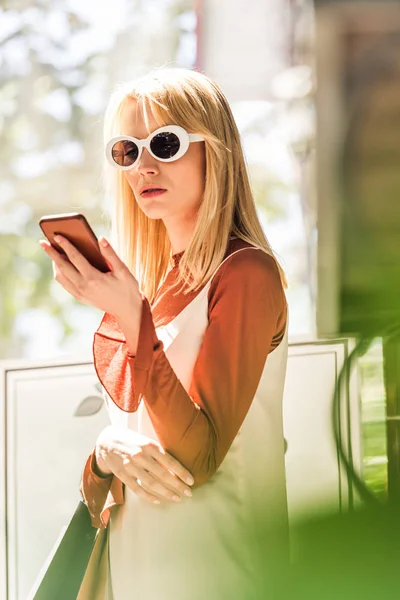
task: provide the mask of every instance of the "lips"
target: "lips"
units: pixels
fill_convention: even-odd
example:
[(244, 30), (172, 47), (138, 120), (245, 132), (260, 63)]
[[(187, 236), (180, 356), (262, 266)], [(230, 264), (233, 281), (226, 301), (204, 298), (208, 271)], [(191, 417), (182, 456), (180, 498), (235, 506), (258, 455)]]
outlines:
[(149, 188), (144, 188), (141, 190), (140, 191), (140, 195), (144, 195), (148, 193), (157, 192), (162, 192), (167, 191), (163, 188), (160, 188), (153, 187)]
[(146, 189), (143, 193), (142, 191), (142, 195), (145, 195), (151, 193), (166, 191), (164, 189), (160, 188), (152, 188), (147, 190)]

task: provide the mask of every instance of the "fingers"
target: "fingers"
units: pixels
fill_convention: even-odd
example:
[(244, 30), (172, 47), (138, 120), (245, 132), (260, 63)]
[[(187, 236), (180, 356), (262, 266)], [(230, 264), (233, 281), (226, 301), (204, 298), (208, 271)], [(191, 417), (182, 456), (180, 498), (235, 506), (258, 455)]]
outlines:
[(159, 505), (161, 503), (159, 498), (157, 496), (153, 495), (145, 490), (138, 482), (138, 481), (132, 478), (129, 483), (125, 483), (138, 497), (147, 502), (151, 504), (155, 504)]
[[(147, 452), (140, 454), (136, 454), (133, 461), (125, 460), (121, 473), (114, 471), (117, 476), (131, 489), (136, 493), (138, 492), (138, 485), (147, 494), (138, 494), (142, 498), (149, 502), (154, 503), (154, 498), (165, 501), (172, 502), (180, 502), (182, 497), (192, 497), (192, 490), (174, 474), (168, 471), (161, 465)], [(148, 450), (149, 446), (145, 448)]]
[(120, 480), (143, 500), (154, 504), (155, 500), (173, 502), (178, 502), (183, 498), (192, 496), (192, 492), (189, 486), (194, 483), (194, 479), (186, 468), (181, 465), (177, 460), (167, 453), (163, 449), (158, 443), (136, 432), (125, 430), (115, 430), (111, 436), (111, 440), (115, 439), (119, 443), (114, 447), (113, 442), (110, 446), (112, 450), (109, 454), (109, 467)]
[(40, 240), (39, 242), (40, 246), (44, 249), (47, 255), (51, 258), (53, 262), (59, 269), (63, 268), (72, 271), (76, 271), (75, 267), (71, 264), (67, 257), (53, 247), (50, 243), (45, 240)]
[(151, 504), (161, 504), (161, 501), (179, 502), (181, 499), (179, 495), (164, 486), (148, 473), (145, 470), (141, 469), (136, 473), (140, 474), (140, 478), (135, 476), (126, 476), (126, 474), (119, 477), (124, 484), (128, 487), (141, 499)]
[(69, 293), (75, 298), (80, 301), (84, 303), (84, 299), (80, 295), (75, 285), (65, 276), (58, 270), (53, 266), (54, 280), (58, 283)]
[[(83, 280), (81, 275), (70, 261), (68, 255), (64, 256), (49, 243), (44, 240), (40, 240), (39, 245), (45, 250), (46, 254), (50, 257), (53, 262), (53, 266), (54, 278), (64, 286), (62, 282), (66, 279), (77, 288)], [(68, 292), (71, 289), (66, 288)]]
[(122, 260), (121, 260), (108, 241), (104, 236), (99, 239), (99, 245), (101, 253), (108, 262), (112, 270), (116, 276), (130, 272), (125, 264)]
[[(157, 476), (150, 473), (143, 469), (141, 469), (138, 479), (142, 488), (151, 495), (153, 495), (162, 500), (166, 500), (172, 502), (181, 502), (181, 496), (178, 492), (178, 486), (172, 482), (172, 490), (162, 481), (159, 480)], [(172, 476), (172, 478), (178, 481), (178, 479)]]
[(58, 235), (53, 237), (58, 244), (59, 244), (66, 254), (68, 258), (72, 264), (76, 269), (86, 280), (90, 277), (94, 275), (97, 271), (77, 249), (75, 246), (62, 236)]
[(171, 490), (172, 494), (168, 493), (168, 499), (173, 499), (172, 496), (177, 493), (182, 496), (192, 497), (192, 492), (189, 486), (182, 482), (181, 479), (174, 474), (167, 470), (154, 459), (152, 457), (152, 464), (148, 469), (151, 474), (157, 481), (161, 482), (163, 486), (169, 490)]
[(194, 481), (193, 477), (187, 469), (179, 462), (173, 457), (162, 449), (154, 445), (154, 451), (152, 455), (164, 468), (173, 473), (183, 482), (189, 485), (193, 485)]
[(52, 260), (53, 274), (54, 279), (63, 286), (65, 290), (75, 297), (79, 299), (76, 287), (66, 275), (65, 273), (73, 274), (74, 277), (77, 273), (75, 267), (70, 263), (66, 256), (63, 255), (52, 247), (49, 243), (43, 240), (39, 243)]
[[(133, 468), (133, 465), (125, 458), (121, 464), (120, 457), (111, 454), (109, 456), (110, 460), (109, 468), (120, 481), (140, 498), (145, 501), (151, 504), (160, 504), (160, 498), (153, 494), (147, 491), (142, 487), (141, 482), (137, 476), (138, 470)], [(140, 474), (144, 476), (144, 470), (139, 469)]]
[(53, 272), (54, 280), (61, 284), (63, 288), (78, 300), (84, 303), (84, 300), (79, 291), (79, 287), (82, 278), (74, 266), (70, 263), (69, 259), (54, 248), (50, 244), (44, 240), (40, 240), (40, 244), (52, 260)]

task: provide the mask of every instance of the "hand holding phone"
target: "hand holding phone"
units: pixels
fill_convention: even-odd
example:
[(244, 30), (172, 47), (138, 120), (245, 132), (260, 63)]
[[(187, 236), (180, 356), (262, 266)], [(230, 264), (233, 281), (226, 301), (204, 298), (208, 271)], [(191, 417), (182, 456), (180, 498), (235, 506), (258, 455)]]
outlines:
[(52, 246), (65, 257), (67, 256), (59, 244), (55, 241), (54, 236), (58, 234), (63, 236), (74, 245), (77, 249), (87, 260), (92, 266), (104, 273), (110, 271), (110, 267), (104, 257), (101, 253), (96, 236), (83, 214), (78, 213), (68, 213), (64, 214), (56, 214), (43, 216), (40, 220), (39, 224), (44, 234)]
[[(95, 235), (82, 215), (73, 213), (60, 215), (49, 215), (40, 219), (40, 225), (49, 241), (40, 240), (39, 244), (53, 262), (54, 278), (62, 287), (78, 301), (112, 315), (116, 320), (125, 336), (127, 348), (131, 355), (135, 355), (138, 343), (143, 303), (138, 281), (105, 238), (100, 241), (101, 249)], [(56, 234), (60, 235), (59, 244), (55, 238)]]

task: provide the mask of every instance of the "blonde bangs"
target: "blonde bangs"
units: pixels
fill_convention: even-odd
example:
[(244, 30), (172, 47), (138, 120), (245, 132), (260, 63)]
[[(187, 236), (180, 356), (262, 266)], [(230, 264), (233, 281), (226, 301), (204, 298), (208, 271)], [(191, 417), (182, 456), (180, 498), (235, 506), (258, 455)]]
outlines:
[[(149, 111), (160, 126), (176, 124), (190, 132), (202, 135), (205, 139), (206, 175), (204, 196), (198, 214), (194, 235), (180, 262), (177, 292), (188, 293), (205, 285), (223, 259), (231, 234), (265, 251), (275, 259), (284, 289), (288, 287), (287, 278), (264, 233), (258, 217), (252, 194), (239, 134), (229, 104), (218, 86), (203, 74), (185, 69), (158, 69), (132, 84), (122, 86), (112, 95), (105, 115), (104, 132), (104, 141), (121, 134), (120, 127), (121, 113), (126, 102), (132, 99), (139, 102), (147, 128)], [(105, 177), (106, 187), (113, 200), (112, 209), (113, 240), (121, 257), (138, 280), (141, 289), (151, 303), (171, 264), (171, 247), (165, 226), (162, 220), (149, 219), (140, 209), (122, 171), (118, 171), (106, 164)]]

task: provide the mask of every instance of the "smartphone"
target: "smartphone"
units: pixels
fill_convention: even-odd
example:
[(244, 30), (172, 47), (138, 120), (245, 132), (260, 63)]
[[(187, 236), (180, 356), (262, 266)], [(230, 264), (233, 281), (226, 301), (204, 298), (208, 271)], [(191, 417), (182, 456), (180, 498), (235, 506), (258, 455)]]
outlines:
[(54, 240), (54, 236), (58, 234), (63, 236), (71, 242), (88, 261), (92, 266), (103, 272), (108, 272), (111, 270), (107, 262), (101, 253), (96, 236), (83, 214), (78, 213), (60, 214), (46, 215), (40, 218), (39, 224), (44, 234), (52, 246), (58, 251), (65, 256), (67, 256), (59, 244)]

